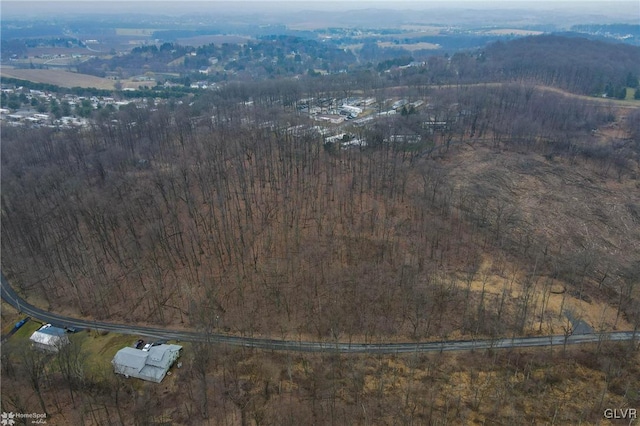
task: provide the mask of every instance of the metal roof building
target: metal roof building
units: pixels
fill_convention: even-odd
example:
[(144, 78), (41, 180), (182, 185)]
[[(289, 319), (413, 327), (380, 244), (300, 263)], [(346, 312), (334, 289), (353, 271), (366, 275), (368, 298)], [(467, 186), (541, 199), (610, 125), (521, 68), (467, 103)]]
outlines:
[(162, 345), (153, 346), (147, 351), (140, 350), (130, 347), (126, 347), (118, 351), (112, 361), (115, 373), (124, 375), (126, 378), (133, 377), (158, 383), (162, 381), (169, 369), (180, 355), (182, 346), (171, 344), (160, 344)]
[(33, 346), (38, 349), (54, 352), (58, 352), (59, 348), (69, 343), (69, 340), (64, 329), (52, 326), (51, 324), (46, 324), (32, 334), (30, 339), (33, 343)]

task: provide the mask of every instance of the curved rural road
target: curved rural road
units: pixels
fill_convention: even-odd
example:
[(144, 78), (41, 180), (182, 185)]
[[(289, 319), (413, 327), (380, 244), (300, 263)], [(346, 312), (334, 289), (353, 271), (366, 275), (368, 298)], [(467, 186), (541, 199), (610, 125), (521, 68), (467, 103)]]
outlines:
[(563, 335), (554, 335), (535, 337), (522, 337), (488, 340), (448, 340), (437, 342), (393, 343), (364, 344), (359, 343), (321, 342), (282, 340), (233, 336), (220, 334), (185, 331), (86, 320), (64, 316), (42, 310), (24, 301), (12, 288), (4, 276), (0, 272), (1, 296), (6, 302), (15, 307), (21, 312), (58, 326), (96, 329), (124, 334), (144, 336), (152, 338), (183, 341), (216, 343), (270, 350), (305, 352), (375, 353), (384, 354), (422, 352), (461, 351), (484, 349), (536, 347), (547, 346), (560, 346), (566, 344), (592, 343), (604, 340), (613, 341), (633, 340), (640, 337), (639, 332), (620, 332), (578, 335), (572, 335), (567, 338)]

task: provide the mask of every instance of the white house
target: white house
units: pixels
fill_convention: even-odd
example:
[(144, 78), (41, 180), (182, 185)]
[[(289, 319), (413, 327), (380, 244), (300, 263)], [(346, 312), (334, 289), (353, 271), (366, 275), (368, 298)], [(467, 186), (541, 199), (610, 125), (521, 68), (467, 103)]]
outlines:
[(61, 347), (69, 343), (69, 340), (64, 329), (52, 326), (51, 324), (46, 324), (32, 334), (30, 338), (35, 348), (52, 352), (58, 352)]
[(131, 347), (125, 347), (117, 352), (112, 361), (115, 373), (123, 375), (128, 378), (134, 377), (153, 382), (160, 383), (166, 375), (169, 369), (180, 355), (182, 346), (171, 344), (162, 344), (150, 347), (148, 350), (142, 350)]
[(353, 114), (359, 114), (363, 112), (362, 108), (357, 107), (345, 104), (340, 108), (344, 111), (346, 111)]

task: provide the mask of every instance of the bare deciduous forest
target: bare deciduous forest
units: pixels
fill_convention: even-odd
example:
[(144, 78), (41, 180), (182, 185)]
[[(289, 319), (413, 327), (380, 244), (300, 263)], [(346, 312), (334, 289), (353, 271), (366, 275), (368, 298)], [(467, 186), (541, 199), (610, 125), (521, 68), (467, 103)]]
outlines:
[[(632, 330), (640, 326), (640, 168), (640, 109), (596, 98), (591, 101), (541, 85), (542, 81), (496, 84), (455, 84), (434, 88), (412, 74), (401, 75), (393, 86), (362, 75), (305, 91), (295, 82), (267, 83), (247, 97), (247, 86), (234, 85), (196, 100), (191, 106), (175, 103), (148, 108), (122, 108), (114, 118), (97, 114), (90, 129), (72, 130), (2, 128), (2, 269), (35, 305), (90, 318), (244, 335), (308, 340), (370, 342), (560, 334), (571, 328), (566, 312), (588, 323), (595, 331)], [(605, 406), (638, 406), (638, 354), (628, 345), (604, 344), (580, 349), (532, 352), (515, 351), (475, 354), (383, 357), (274, 354), (235, 350), (204, 344), (190, 346), (188, 367), (159, 387), (135, 385), (105, 370), (82, 376), (73, 366), (81, 365), (79, 353), (59, 353), (59, 370), (41, 378), (36, 353), (18, 365), (13, 357), (3, 358), (3, 380), (27, 381), (47, 411), (67, 412), (75, 424), (172, 422), (178, 424), (401, 424), (502, 422), (506, 424), (596, 422)], [(351, 137), (368, 142), (359, 148), (327, 141), (294, 106), (297, 98), (355, 95), (367, 97), (422, 100), (427, 108), (378, 119), (373, 125), (353, 128)], [(43, 401), (57, 386), (68, 387), (69, 395)], [(33, 374), (16, 374), (17, 367)], [(134, 420), (122, 416), (135, 411)]]
[[(543, 287), (561, 283), (574, 298), (591, 297), (616, 307), (618, 294), (634, 295), (637, 267), (637, 146), (629, 136), (633, 120), (611, 106), (592, 105), (530, 86), (441, 88), (426, 96), (436, 101), (434, 114), (448, 116), (449, 129), (424, 136), (429, 142), (418, 149), (410, 144), (383, 142), (398, 131), (424, 132), (420, 115), (395, 118), (364, 131), (368, 140), (380, 142), (361, 149), (338, 149), (311, 131), (301, 132), (247, 117), (269, 116), (269, 109), (219, 106), (212, 108), (211, 120), (195, 119), (182, 110), (122, 111), (119, 122), (98, 123), (88, 131), (8, 130), (4, 131), (3, 226), (4, 263), (28, 282), (36, 284), (44, 303), (58, 310), (64, 306), (89, 317), (220, 329), (237, 333), (365, 340), (401, 335), (416, 338), (443, 337), (455, 332), (500, 335), (532, 329), (535, 315), (542, 324), (552, 315), (543, 308)], [(468, 287), (475, 281), (503, 280), (504, 292), (489, 297)], [(602, 138), (592, 135), (592, 129), (614, 127), (620, 137)], [(619, 306), (623, 320), (634, 301), (628, 306)], [(483, 330), (470, 330), (467, 324), (482, 324)], [(520, 292), (530, 286), (530, 298)]]

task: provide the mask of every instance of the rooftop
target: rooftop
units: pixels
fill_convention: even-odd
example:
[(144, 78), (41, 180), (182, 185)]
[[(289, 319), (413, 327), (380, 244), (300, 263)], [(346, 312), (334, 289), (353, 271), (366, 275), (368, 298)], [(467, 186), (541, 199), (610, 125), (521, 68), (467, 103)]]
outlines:
[(124, 375), (127, 377), (134, 377), (158, 383), (162, 381), (171, 366), (179, 356), (182, 346), (171, 344), (160, 344), (162, 345), (153, 346), (147, 351), (140, 350), (130, 347), (126, 347), (118, 351), (112, 361), (115, 373)]

